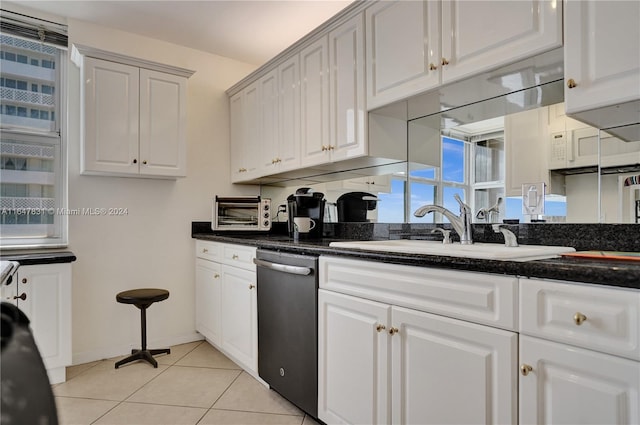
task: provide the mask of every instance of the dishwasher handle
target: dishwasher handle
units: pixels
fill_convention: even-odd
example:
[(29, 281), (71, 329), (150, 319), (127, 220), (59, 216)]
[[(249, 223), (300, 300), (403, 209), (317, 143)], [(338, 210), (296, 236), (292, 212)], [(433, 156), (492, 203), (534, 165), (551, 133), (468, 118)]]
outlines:
[(255, 258), (254, 257), (253, 261), (257, 266), (264, 267), (272, 270), (291, 274), (302, 275), (308, 275), (312, 273), (312, 269), (307, 267), (288, 265), (270, 262)]

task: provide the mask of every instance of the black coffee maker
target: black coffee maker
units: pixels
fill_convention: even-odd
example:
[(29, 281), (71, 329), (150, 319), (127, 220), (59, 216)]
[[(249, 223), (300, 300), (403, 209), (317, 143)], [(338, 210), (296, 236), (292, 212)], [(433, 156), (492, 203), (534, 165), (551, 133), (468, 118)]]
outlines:
[(372, 194), (364, 192), (351, 192), (341, 195), (337, 200), (338, 222), (368, 222), (367, 216), (367, 212), (376, 209), (378, 198)]
[(322, 238), (323, 231), (325, 204), (324, 193), (316, 192), (309, 188), (299, 188), (287, 198), (288, 218), (288, 222), (289, 234), (293, 237), (312, 239), (317, 239)]

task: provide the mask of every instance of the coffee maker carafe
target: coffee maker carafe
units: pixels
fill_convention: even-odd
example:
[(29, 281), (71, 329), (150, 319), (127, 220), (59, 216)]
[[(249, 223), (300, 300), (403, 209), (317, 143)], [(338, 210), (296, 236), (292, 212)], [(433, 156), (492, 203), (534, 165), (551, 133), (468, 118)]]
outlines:
[(314, 192), (309, 188), (299, 188), (287, 198), (288, 218), (288, 222), (289, 234), (293, 237), (298, 237), (302, 239), (317, 239), (322, 238), (323, 231), (325, 203), (324, 194), (319, 192)]

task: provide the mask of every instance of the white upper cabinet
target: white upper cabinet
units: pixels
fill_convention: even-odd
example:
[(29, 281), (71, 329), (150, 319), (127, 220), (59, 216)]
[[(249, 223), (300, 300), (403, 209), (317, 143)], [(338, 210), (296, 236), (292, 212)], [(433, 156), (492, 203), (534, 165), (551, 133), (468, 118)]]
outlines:
[(84, 136), (83, 171), (136, 174), (139, 169), (138, 159), (139, 133), (139, 68), (88, 57), (84, 62), (85, 97), (84, 119), (85, 131)]
[(140, 174), (149, 175), (174, 176), (186, 176), (186, 120), (187, 82), (186, 78), (178, 76), (140, 68), (140, 133), (139, 138)]
[(366, 10), (367, 70), (367, 106), (369, 110), (428, 90), (447, 83), (458, 80), (562, 46), (562, 2), (541, 0), (506, 1), (473, 1), (443, 0), (439, 1), (385, 1), (374, 4)]
[(442, 83), (447, 83), (474, 75), (482, 71), (527, 58), (562, 45), (562, 1), (549, 0), (486, 1), (442, 0), (442, 57), (440, 61), (442, 68)]
[(440, 82), (438, 67), (440, 56), (440, 1), (381, 1), (366, 9), (367, 89), (367, 109), (371, 110), (378, 107), (437, 86)]
[(231, 121), (231, 173), (232, 181), (235, 182), (256, 177), (260, 166), (260, 156), (263, 152), (261, 148), (262, 138), (260, 122), (262, 117), (260, 99), (260, 81), (255, 81), (230, 99)]
[(328, 38), (324, 36), (306, 47), (300, 52), (300, 63), (301, 111), (301, 165), (306, 166), (326, 162), (325, 153), (329, 148), (329, 78), (328, 55)]
[(330, 133), (329, 142), (332, 161), (361, 156), (367, 153), (367, 119), (365, 85), (364, 14), (360, 13), (329, 33), (329, 64), (330, 74), (329, 78), (330, 90)]
[(364, 21), (363, 14), (358, 14), (329, 32), (328, 37), (323, 37), (303, 50), (300, 56), (302, 73), (301, 77), (302, 95), (302, 166), (309, 166), (329, 163), (365, 155), (367, 151), (366, 128), (366, 115), (364, 73)]
[(301, 129), (300, 112), (300, 77), (299, 58), (297, 54), (292, 57), (287, 59), (278, 66), (278, 79), (279, 89), (278, 93), (279, 129), (280, 162), (278, 164), (280, 171), (293, 169), (299, 167), (300, 161), (300, 134)]
[(81, 46), (74, 46), (74, 60), (82, 70), (83, 133), (82, 156), (82, 173), (89, 174), (148, 177), (178, 177), (186, 175), (186, 125), (187, 79), (193, 72)]
[[(580, 1), (568, 0), (566, 4), (565, 17), (565, 104), (567, 114), (609, 106), (640, 100), (640, 1)], [(622, 116), (622, 110), (615, 111), (610, 118), (620, 124), (638, 121), (639, 111), (637, 106)]]

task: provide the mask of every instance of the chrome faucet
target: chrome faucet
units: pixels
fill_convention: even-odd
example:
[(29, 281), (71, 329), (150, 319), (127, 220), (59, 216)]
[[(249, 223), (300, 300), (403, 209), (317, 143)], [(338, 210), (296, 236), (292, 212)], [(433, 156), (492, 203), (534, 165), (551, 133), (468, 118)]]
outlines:
[(426, 205), (419, 208), (414, 212), (414, 216), (418, 217), (422, 217), (430, 212), (437, 212), (445, 216), (451, 223), (454, 229), (460, 238), (461, 244), (473, 244), (472, 231), (472, 212), (470, 207), (462, 202), (458, 194), (454, 194), (454, 197), (460, 206), (460, 216), (441, 206), (435, 205)]

